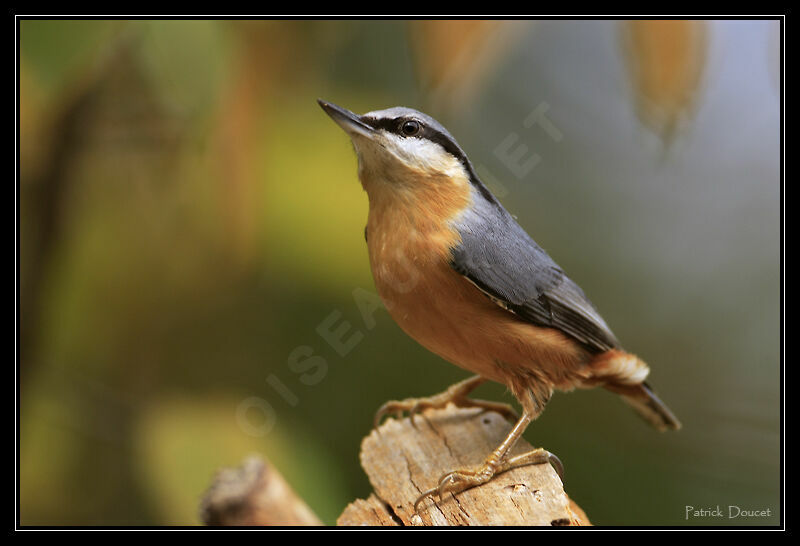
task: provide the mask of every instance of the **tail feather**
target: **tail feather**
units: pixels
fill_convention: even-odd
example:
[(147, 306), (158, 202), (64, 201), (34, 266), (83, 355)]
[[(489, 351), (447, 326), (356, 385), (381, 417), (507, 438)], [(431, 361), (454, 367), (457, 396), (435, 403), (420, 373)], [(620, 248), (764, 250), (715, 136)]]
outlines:
[(633, 407), (641, 417), (661, 432), (668, 430), (679, 430), (682, 426), (680, 422), (664, 403), (656, 396), (648, 384), (644, 382), (637, 385), (619, 385), (607, 384), (606, 388), (621, 395), (624, 401)]

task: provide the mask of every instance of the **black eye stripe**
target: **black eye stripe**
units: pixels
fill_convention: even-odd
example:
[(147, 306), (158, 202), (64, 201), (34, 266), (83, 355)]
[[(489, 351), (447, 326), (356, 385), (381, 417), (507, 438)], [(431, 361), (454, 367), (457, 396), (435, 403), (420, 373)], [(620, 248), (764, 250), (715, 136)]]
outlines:
[(407, 121), (414, 121), (420, 124), (420, 131), (414, 136), (427, 139), (440, 145), (447, 151), (460, 159), (465, 159), (464, 153), (453, 140), (443, 133), (431, 127), (418, 119), (405, 117), (395, 118), (377, 118), (362, 117), (362, 121), (377, 130), (385, 130), (391, 133), (403, 136), (402, 129), (403, 124)]
[(388, 118), (378, 118), (362, 117), (361, 119), (363, 122), (377, 130), (381, 130), (382, 129), (394, 133), (397, 131), (397, 120)]
[(424, 122), (418, 119), (411, 117), (383, 118), (375, 119), (377, 118), (362, 117), (362, 121), (374, 128), (379, 130), (381, 129), (391, 133), (403, 136), (409, 136), (403, 130), (404, 125), (409, 122), (413, 122), (419, 125), (420, 130), (412, 136), (419, 136), (425, 138), (425, 133), (427, 133), (429, 128)]
[(420, 124), (421, 128), (414, 136), (418, 138), (423, 138), (440, 145), (448, 152), (465, 164), (468, 164), (468, 159), (461, 149), (448, 135), (413, 117), (381, 118), (362, 117), (362, 121), (369, 125), (377, 130), (382, 130), (405, 137), (401, 129), (404, 122), (413, 120)]
[(473, 168), (471, 163), (464, 152), (449, 133), (435, 120), (419, 112), (410, 109), (398, 108), (396, 110), (406, 110), (400, 115), (377, 118), (366, 116), (360, 117), (363, 122), (377, 130), (382, 130), (403, 136), (400, 131), (401, 121), (413, 119), (421, 124), (421, 130), (413, 137), (426, 139), (439, 145), (460, 161), (468, 173), (471, 181), (475, 187), (488, 201), (500, 205), (497, 200), (480, 180)]

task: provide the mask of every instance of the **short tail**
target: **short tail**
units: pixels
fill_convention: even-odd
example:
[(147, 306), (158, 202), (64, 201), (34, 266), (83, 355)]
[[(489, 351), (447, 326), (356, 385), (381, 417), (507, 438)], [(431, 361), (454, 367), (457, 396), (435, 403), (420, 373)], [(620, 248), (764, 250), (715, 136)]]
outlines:
[(605, 385), (606, 388), (621, 395), (623, 399), (636, 410), (638, 414), (654, 427), (662, 432), (668, 430), (676, 430), (680, 429), (682, 425), (670, 410), (654, 393), (650, 387), (645, 381), (637, 385), (627, 385), (609, 384)]

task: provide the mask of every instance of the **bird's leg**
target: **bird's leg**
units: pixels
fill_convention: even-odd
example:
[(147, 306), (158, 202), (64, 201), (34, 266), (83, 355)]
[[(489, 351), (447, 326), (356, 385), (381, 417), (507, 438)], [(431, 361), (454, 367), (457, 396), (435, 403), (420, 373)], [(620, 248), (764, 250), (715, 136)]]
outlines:
[(528, 408), (526, 403), (522, 405), (525, 409), (524, 413), (504, 440), (478, 467), (471, 469), (454, 471), (444, 475), (439, 481), (436, 487), (422, 494), (414, 503), (414, 508), (416, 513), (421, 502), (434, 495), (438, 495), (439, 501), (447, 493), (456, 494), (467, 489), (483, 484), (489, 481), (496, 475), (511, 469), (532, 464), (551, 463), (559, 475), (563, 480), (563, 466), (560, 460), (555, 455), (544, 449), (538, 448), (524, 454), (508, 458), (508, 454), (532, 420), (540, 412)]
[(467, 395), (488, 379), (476, 375), (451, 386), (445, 391), (429, 397), (421, 398), (411, 398), (403, 400), (387, 402), (380, 407), (375, 416), (374, 424), (376, 428), (383, 417), (389, 414), (400, 414), (405, 411), (409, 413), (412, 425), (414, 424), (414, 415), (420, 411), (430, 408), (444, 408), (449, 402), (461, 408), (477, 407), (496, 412), (513, 421), (519, 419), (516, 413), (510, 405), (491, 401), (470, 399)]

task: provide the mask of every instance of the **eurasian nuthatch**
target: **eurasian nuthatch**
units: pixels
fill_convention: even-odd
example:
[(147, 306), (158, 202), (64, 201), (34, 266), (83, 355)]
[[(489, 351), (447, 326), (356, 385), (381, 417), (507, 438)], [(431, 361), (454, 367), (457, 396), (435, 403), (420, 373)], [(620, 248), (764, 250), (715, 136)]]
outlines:
[(640, 358), (623, 350), (613, 333), (577, 284), (524, 231), (477, 176), (469, 159), (448, 131), (430, 116), (409, 108), (397, 107), (359, 115), (320, 99), (321, 108), (350, 136), (358, 158), (358, 175), (370, 201), (366, 235), (371, 268), (376, 288), (392, 317), (406, 333), (433, 352), (456, 365), (477, 374), (432, 397), (388, 402), (379, 410), (375, 423), (386, 413), (402, 411), (411, 412), (452, 403), (460, 407), (480, 407), (515, 416), (511, 408), (503, 404), (470, 399), (466, 395), (488, 379), (508, 386), (524, 410), (504, 442), (476, 469), (454, 471), (442, 477), (437, 487), (418, 498), (417, 504), (432, 494), (456, 493), (490, 480), (496, 473), (525, 464), (552, 462), (558, 469), (560, 462), (543, 448), (513, 458), (507, 455), (530, 422), (542, 412), (554, 389), (565, 391), (601, 386), (619, 395), (658, 430), (679, 429), (681, 424), (645, 382), (650, 369)]

